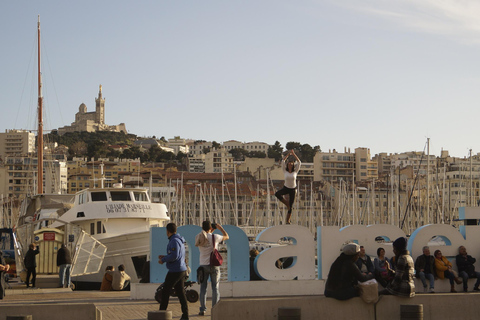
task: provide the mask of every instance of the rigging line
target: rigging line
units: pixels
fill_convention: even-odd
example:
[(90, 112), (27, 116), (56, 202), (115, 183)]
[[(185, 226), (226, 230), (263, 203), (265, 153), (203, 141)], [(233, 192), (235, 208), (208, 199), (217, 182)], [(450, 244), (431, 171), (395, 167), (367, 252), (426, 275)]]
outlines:
[[(407, 215), (408, 209), (410, 205), (412, 196), (415, 188), (415, 186), (418, 180), (419, 175), (419, 171), (425, 154), (425, 149), (427, 145), (427, 143), (425, 143), (424, 149), (422, 153), (422, 158), (421, 156), (420, 162), (418, 167), (417, 172), (411, 191), (407, 205), (406, 209), (405, 210), (404, 216), (402, 220), (401, 228), (402, 230), (405, 222), (405, 219)], [(418, 205), (418, 209), (420, 209), (420, 206), (418, 201), (417, 207)]]
[[(62, 124), (66, 122), (63, 119), (62, 108), (60, 108), (60, 105), (56, 88), (52, 70), (51, 65), (49, 61), (49, 57), (48, 53), (45, 48), (43, 48), (43, 51), (46, 58), (49, 72), (50, 78), (55, 96), (59, 112), (60, 119)], [(45, 43), (45, 40), (43, 40), (42, 43), (43, 44)], [(43, 47), (45, 46), (44, 45), (41, 46)]]
[[(32, 46), (30, 57), (27, 69), (25, 74), (25, 78), (23, 86), (19, 104), (17, 109), (17, 113), (14, 124), (14, 129), (17, 125), (17, 124), (20, 112), (24, 94), (25, 92), (27, 79), (29, 75), (29, 71), (31, 67), (33, 59), (35, 52), (37, 35), (37, 31), (35, 29), (34, 36), (35, 41), (34, 39)], [(31, 112), (26, 113), (31, 115)], [(33, 72), (32, 75), (34, 74)], [(31, 105), (30, 103), (29, 106)]]

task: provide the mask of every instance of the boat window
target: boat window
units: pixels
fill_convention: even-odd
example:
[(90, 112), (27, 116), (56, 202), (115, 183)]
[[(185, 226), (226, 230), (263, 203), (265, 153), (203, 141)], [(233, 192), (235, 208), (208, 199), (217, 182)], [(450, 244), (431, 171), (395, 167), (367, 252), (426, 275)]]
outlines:
[(134, 192), (134, 196), (136, 201), (148, 201), (148, 198), (146, 193), (144, 192)]
[(107, 199), (106, 192), (92, 192), (91, 195), (92, 201), (107, 201)]
[(90, 234), (93, 235), (95, 234), (95, 225), (96, 224), (92, 223), (90, 225)]
[(128, 191), (111, 191), (111, 197), (112, 201), (131, 201), (130, 194)]

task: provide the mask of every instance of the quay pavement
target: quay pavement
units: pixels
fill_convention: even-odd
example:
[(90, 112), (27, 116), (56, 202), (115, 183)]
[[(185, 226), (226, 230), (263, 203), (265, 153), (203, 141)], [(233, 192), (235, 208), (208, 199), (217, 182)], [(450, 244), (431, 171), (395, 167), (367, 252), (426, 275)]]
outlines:
[[(101, 311), (103, 320), (143, 320), (147, 319), (149, 311), (154, 311), (159, 309), (159, 304), (154, 300), (130, 300), (130, 292), (126, 291), (110, 291), (106, 292), (100, 291), (72, 291), (69, 289), (53, 288), (39, 289), (26, 289), (25, 286), (21, 287), (16, 286), (12, 289), (7, 289), (5, 298), (0, 301), (0, 311), (2, 307), (13, 306), (18, 307), (18, 315), (25, 315), (26, 306), (43, 304), (41, 305), (67, 304), (71, 305), (88, 303), (93, 304)], [(195, 303), (189, 303), (189, 313), (191, 319), (210, 319), (210, 310), (207, 311), (205, 316), (198, 316), (199, 308), (199, 301)], [(177, 297), (171, 297), (168, 310), (172, 311), (173, 319), (180, 319), (181, 315), (181, 309)], [(66, 309), (65, 319), (69, 318), (70, 313)], [(210, 305), (210, 301), (207, 301), (207, 305)]]

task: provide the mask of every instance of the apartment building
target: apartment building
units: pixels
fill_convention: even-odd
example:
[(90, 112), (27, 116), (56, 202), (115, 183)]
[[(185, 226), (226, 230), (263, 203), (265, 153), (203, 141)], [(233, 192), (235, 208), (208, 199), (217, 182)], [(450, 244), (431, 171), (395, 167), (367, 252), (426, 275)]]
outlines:
[(228, 152), (224, 147), (219, 149), (213, 148), (213, 150), (205, 155), (205, 173), (234, 173), (234, 167), (233, 158), (232, 154)]
[(421, 175), (426, 175), (428, 166), (430, 169), (430, 173), (436, 172), (436, 157), (431, 154), (427, 163), (427, 155), (424, 155), (423, 152), (412, 151), (398, 154), (394, 154), (390, 156), (391, 160), (391, 165), (395, 168), (399, 167), (401, 168), (409, 166), (412, 166), (415, 172)]
[(317, 152), (314, 157), (314, 181), (322, 181), (337, 182), (341, 181), (352, 182), (355, 175), (355, 154), (350, 152), (350, 150), (340, 153), (333, 149), (333, 151), (325, 152)]
[(222, 146), (228, 151), (232, 150), (233, 149), (243, 149), (249, 152), (253, 152), (258, 151), (268, 154), (268, 150), (270, 146), (269, 144), (262, 142), (258, 142), (258, 141), (243, 143), (239, 141), (233, 140), (228, 140), (230, 141), (223, 142)]
[(378, 178), (378, 165), (376, 161), (371, 159), (370, 154), (370, 148), (355, 148), (355, 180), (358, 181), (376, 179)]
[(35, 152), (35, 137), (34, 133), (24, 130), (7, 130), (4, 132), (0, 133), (0, 158), (4, 160), (7, 156), (9, 157), (21, 155), (26, 155)]
[(314, 170), (313, 177), (314, 181), (320, 181), (341, 182), (339, 181), (349, 182), (366, 180), (378, 178), (378, 163), (370, 158), (370, 150), (367, 148), (356, 148), (353, 154), (349, 149), (345, 148), (344, 152), (340, 153), (335, 150), (327, 152), (317, 152), (314, 158), (313, 166)]
[(179, 136), (176, 136), (172, 139), (168, 139), (167, 146), (172, 149), (174, 154), (176, 155), (180, 152), (184, 153), (185, 154), (189, 154), (189, 144), (194, 142), (193, 141), (184, 139)]
[[(5, 197), (11, 197), (21, 199), (28, 195), (37, 194), (37, 175), (38, 159), (33, 157), (20, 156), (8, 157), (4, 160), (4, 165), (1, 169), (0, 192)], [(43, 185), (44, 194), (58, 194), (65, 193), (67, 188), (67, 169), (65, 161), (51, 160), (44, 160)]]
[(199, 155), (204, 154), (203, 150), (206, 149), (211, 149), (213, 145), (212, 142), (200, 141), (193, 141), (195, 142), (191, 142), (188, 144), (189, 152), (189, 156), (195, 156)]
[(140, 159), (115, 159), (111, 161), (107, 159), (101, 159), (94, 161), (89, 161), (85, 158), (74, 158), (73, 160), (68, 162), (68, 193), (75, 193), (86, 188), (98, 188), (102, 186), (102, 180), (104, 187), (111, 187), (113, 184), (121, 182), (121, 173), (138, 173), (141, 169)]

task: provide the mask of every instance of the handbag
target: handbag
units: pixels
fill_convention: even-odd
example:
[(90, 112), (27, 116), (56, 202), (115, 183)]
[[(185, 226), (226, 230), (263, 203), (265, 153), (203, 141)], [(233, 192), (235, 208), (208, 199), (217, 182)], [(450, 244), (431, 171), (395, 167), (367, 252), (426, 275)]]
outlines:
[(375, 303), (377, 302), (379, 297), (378, 294), (378, 284), (376, 280), (372, 279), (365, 282), (359, 283), (359, 286), (360, 296), (365, 303)]
[(213, 250), (210, 256), (210, 266), (221, 266), (223, 262), (223, 258), (216, 248), (215, 247), (215, 238), (213, 234), (212, 233), (212, 237), (213, 243), (212, 241), (213, 249)]

